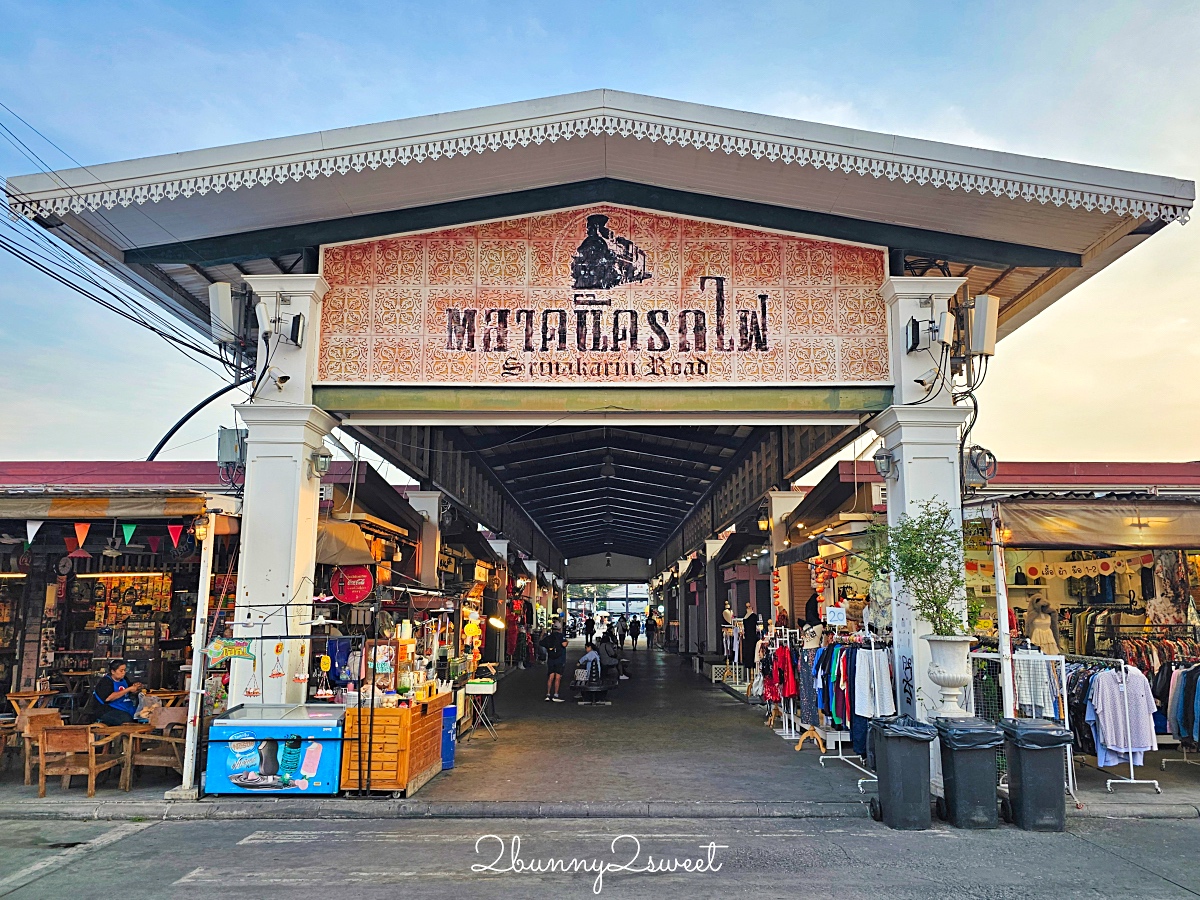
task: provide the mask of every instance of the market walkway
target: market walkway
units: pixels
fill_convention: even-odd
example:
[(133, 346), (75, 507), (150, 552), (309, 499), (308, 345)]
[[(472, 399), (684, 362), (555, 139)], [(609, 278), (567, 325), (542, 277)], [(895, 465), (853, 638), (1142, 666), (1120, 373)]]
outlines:
[[(482, 729), (469, 743), (459, 745), (455, 769), (436, 778), (419, 795), (424, 800), (623, 801), (806, 801), (844, 804), (864, 799), (855, 785), (860, 774), (840, 763), (820, 765), (811, 741), (801, 753), (763, 724), (763, 713), (742, 703), (682, 665), (680, 657), (642, 647), (630, 655), (632, 678), (610, 694), (611, 707), (544, 703), (545, 666), (510, 672), (502, 681), (497, 700), (499, 741), (493, 741)], [(581, 652), (581, 641), (575, 640), (569, 651), (568, 675)]]

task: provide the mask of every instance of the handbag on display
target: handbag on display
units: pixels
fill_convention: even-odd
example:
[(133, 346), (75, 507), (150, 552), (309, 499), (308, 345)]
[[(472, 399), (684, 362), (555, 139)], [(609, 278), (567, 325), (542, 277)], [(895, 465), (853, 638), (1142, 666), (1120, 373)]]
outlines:
[(1015, 570), (1014, 577), (1014, 584), (1020, 586), (1024, 586), (1028, 585), (1028, 578), (1022, 567), (1018, 566)]

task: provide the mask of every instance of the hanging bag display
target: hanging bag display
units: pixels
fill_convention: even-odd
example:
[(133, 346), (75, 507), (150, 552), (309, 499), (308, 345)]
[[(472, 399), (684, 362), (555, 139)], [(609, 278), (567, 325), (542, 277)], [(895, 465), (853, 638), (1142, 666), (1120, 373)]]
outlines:
[(1020, 586), (1028, 585), (1028, 578), (1022, 567), (1018, 566), (1015, 570), (1014, 577), (1014, 584)]

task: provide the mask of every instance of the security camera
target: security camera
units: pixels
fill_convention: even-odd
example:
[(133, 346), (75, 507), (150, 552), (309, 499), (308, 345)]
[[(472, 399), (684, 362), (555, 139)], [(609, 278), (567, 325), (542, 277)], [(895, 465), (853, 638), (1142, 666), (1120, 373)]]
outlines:
[(922, 375), (913, 380), (918, 384), (928, 390), (936, 383), (939, 377), (939, 373), (937, 369), (930, 369)]
[(279, 391), (283, 391), (284, 385), (290, 380), (290, 375), (284, 373), (274, 366), (269, 366), (266, 373), (272, 380)]

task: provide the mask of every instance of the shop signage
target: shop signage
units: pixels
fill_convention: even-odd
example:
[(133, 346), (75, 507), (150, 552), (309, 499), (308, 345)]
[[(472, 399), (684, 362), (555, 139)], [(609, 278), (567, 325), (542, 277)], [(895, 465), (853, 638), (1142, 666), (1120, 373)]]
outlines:
[(374, 585), (373, 577), (369, 567), (358, 565), (338, 567), (331, 578), (330, 591), (338, 600), (348, 604), (357, 604), (369, 597)]
[(885, 270), (883, 250), (605, 205), (324, 248), (321, 272), (330, 286), (321, 307), (320, 383), (535, 385), (841, 384), (890, 382), (886, 311), (880, 292)]
[(1129, 572), (1154, 564), (1154, 555), (1148, 551), (1105, 558), (1073, 562), (1060, 562), (1025, 565), (1025, 572), (1029, 578), (1049, 577), (1060, 578), (1073, 578), (1106, 576)]
[(847, 624), (847, 614), (845, 608), (831, 606), (826, 609), (826, 621), (828, 625), (835, 626), (843, 626)]
[(214, 665), (226, 659), (242, 659), (255, 660), (255, 655), (250, 649), (250, 641), (246, 639), (215, 638), (205, 650), (210, 665)]

